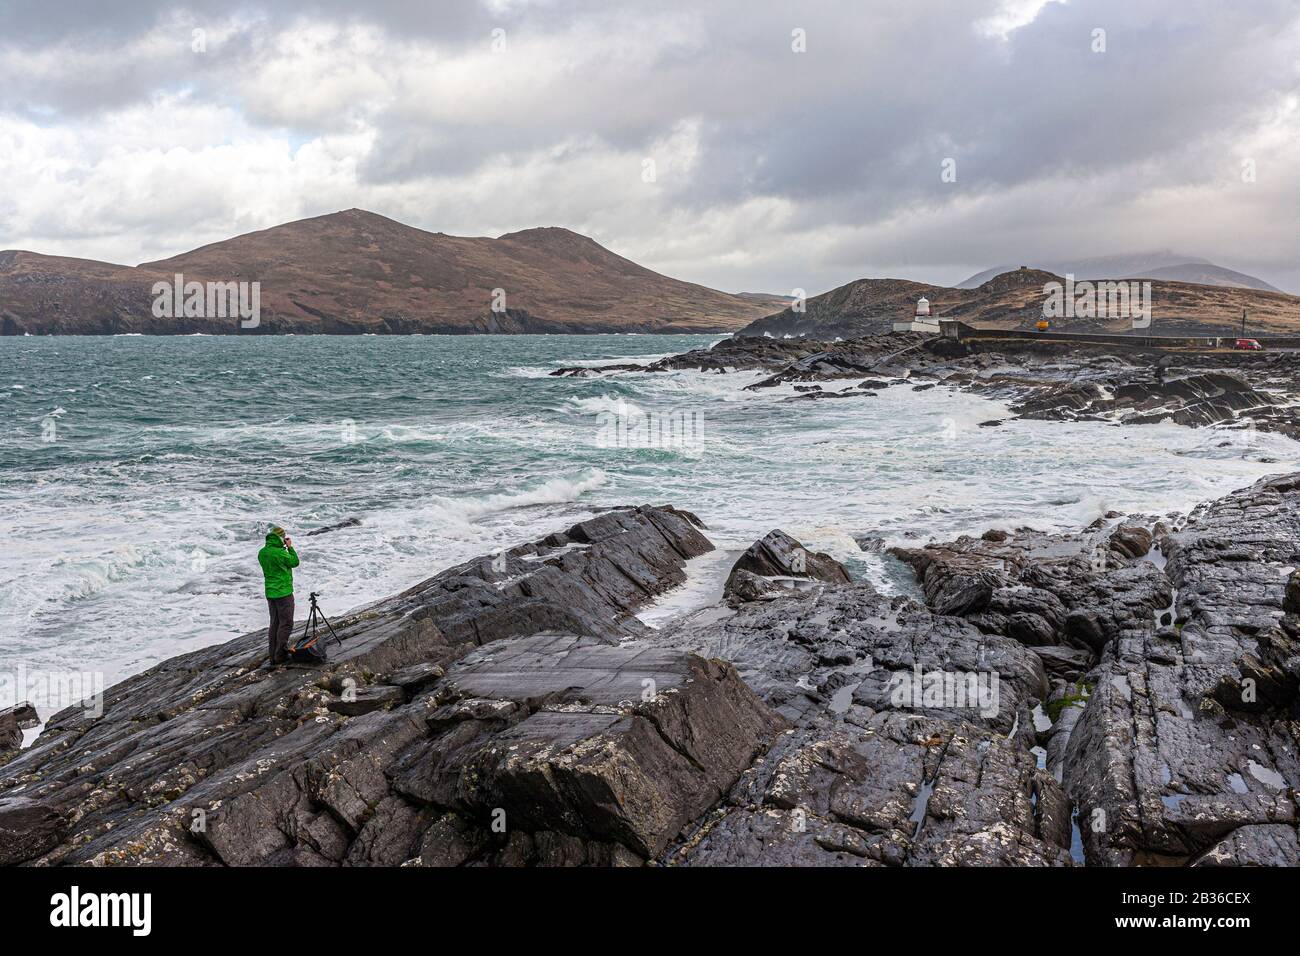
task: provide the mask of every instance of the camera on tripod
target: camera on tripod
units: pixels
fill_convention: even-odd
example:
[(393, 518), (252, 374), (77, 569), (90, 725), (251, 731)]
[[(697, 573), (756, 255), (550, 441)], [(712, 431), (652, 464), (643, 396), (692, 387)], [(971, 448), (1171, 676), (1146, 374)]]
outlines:
[(318, 602), (320, 592), (312, 591), (309, 595), (309, 614), (301, 637), (287, 649), (292, 660), (303, 663), (325, 663), (328, 659), (325, 643), (320, 640), (322, 634), (321, 627), (324, 626), (326, 636), (342, 647), (342, 643), (329, 620), (320, 608)]

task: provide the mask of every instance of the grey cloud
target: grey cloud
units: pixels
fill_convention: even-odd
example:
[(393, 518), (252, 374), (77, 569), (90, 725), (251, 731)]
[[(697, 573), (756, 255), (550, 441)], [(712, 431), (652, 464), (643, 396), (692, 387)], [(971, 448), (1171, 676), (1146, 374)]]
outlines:
[[(1047, 6), (1004, 40), (980, 34), (974, 25), (1001, 9), (997, 1), (917, 0), (907, 3), (826, 2), (799, 8), (779, 3), (510, 3), (319, 0), (232, 6), (216, 2), (64, 3), (53, 16), (47, 3), (13, 0), (0, 9), (0, 50), (63, 51), (69, 62), (49, 80), (0, 75), (0, 112), (71, 124), (104, 122), (114, 109), (182, 88), (197, 102), (233, 103), (250, 125), (290, 129), (297, 140), (364, 126), (374, 133), (374, 148), (355, 159), (358, 191), (455, 184), (502, 157), (522, 163), (549, 152), (584, 160), (603, 147), (618, 154), (649, 155), (682, 122), (699, 123), (691, 174), (662, 179), (655, 213), (589, 209), (572, 196), (502, 196), (480, 201), (464, 231), (485, 232), (521, 207), (549, 212), (559, 224), (603, 230), (610, 245), (655, 249), (655, 231), (667, 215), (727, 216), (755, 199), (786, 203), (781, 235), (746, 235), (748, 264), (727, 264), (728, 249), (714, 249), (703, 264), (670, 261), (683, 277), (729, 288), (782, 288), (792, 274), (811, 290), (900, 265), (931, 281), (954, 281), (995, 262), (1027, 260), (1050, 246), (1053, 258), (1133, 250), (1135, 243), (1180, 247), (1188, 222), (1200, 224), (1192, 238), (1211, 247), (1186, 250), (1296, 288), (1295, 226), (1231, 242), (1204, 222), (1241, 222), (1244, 199), (1230, 189), (1243, 146), (1300, 91), (1300, 11), (1290, 0), (1261, 0), (1231, 5), (1205, 0), (1084, 0)], [(483, 49), (494, 26), (505, 26), (518, 50), (537, 40), (562, 62), (542, 87), (453, 120), (434, 109), (447, 91), (398, 88), (396, 98), (344, 103), (317, 111), (236, 92), (273, 57), (277, 36), (312, 22), (368, 25), (381, 31), (389, 53), (440, 60)], [(111, 51), (160, 26), (178, 25), (177, 45), (136, 61), (108, 58), (96, 72), (78, 68), (78, 54)], [(183, 24), (233, 19), (244, 25), (212, 58), (188, 57)], [(1151, 196), (1218, 185), (1220, 209), (1161, 207), (1168, 222), (1136, 221)], [(1270, 162), (1293, 156), (1282, 136), (1256, 188), (1275, 218), (1300, 214)], [(506, 76), (530, 66), (508, 52), (490, 67)], [(950, 155), (957, 163), (957, 183), (942, 183), (939, 163)], [(807, 30), (808, 53), (790, 52), (790, 30)], [(1106, 29), (1106, 53), (1091, 52), (1091, 33)]]

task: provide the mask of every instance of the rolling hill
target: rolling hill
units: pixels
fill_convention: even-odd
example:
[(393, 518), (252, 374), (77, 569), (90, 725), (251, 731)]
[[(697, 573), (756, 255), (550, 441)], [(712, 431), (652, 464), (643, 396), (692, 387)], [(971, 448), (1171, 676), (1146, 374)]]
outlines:
[[(1262, 279), (1217, 265), (1203, 258), (1166, 251), (1037, 263), (1037, 268), (1063, 276), (1070, 273), (1078, 279), (1131, 278), (1149, 278), (1277, 292), (1281, 291)], [(1011, 265), (1002, 265), (976, 274), (957, 284), (957, 288), (974, 289), (995, 276), (1016, 269)]]
[(253, 333), (381, 333), (730, 332), (780, 305), (772, 301), (732, 295), (658, 274), (610, 251), (589, 238), (562, 228), (534, 228), (493, 238), (464, 237), (428, 232), (364, 210), (354, 209), (281, 225), (208, 245), (180, 255), (133, 267), (19, 251), (0, 252), (0, 326), (5, 334), (242, 333), (238, 318), (155, 317), (153, 285), (182, 273), (186, 282), (260, 282), (261, 321)]
[[(893, 322), (907, 320), (914, 314), (917, 299), (923, 296), (930, 300), (932, 315), (992, 328), (1029, 329), (1042, 317), (1046, 284), (1062, 278), (1047, 271), (1023, 268), (998, 274), (973, 289), (941, 287), (897, 279), (861, 279), (807, 300), (802, 314), (790, 307), (747, 325), (738, 335), (803, 336), (822, 339), (845, 338), (890, 331)], [(1247, 310), (1249, 331), (1258, 334), (1300, 334), (1300, 297), (1283, 293), (1152, 279), (1151, 295), (1152, 321), (1144, 335), (1231, 334), (1239, 328), (1243, 309)], [(1131, 319), (1069, 318), (1052, 321), (1055, 331), (1133, 331)]]
[(1262, 280), (1249, 275), (1209, 263), (1188, 262), (1149, 270), (1126, 277), (1136, 277), (1184, 282), (1202, 285), (1208, 285), (1276, 292), (1282, 291)]

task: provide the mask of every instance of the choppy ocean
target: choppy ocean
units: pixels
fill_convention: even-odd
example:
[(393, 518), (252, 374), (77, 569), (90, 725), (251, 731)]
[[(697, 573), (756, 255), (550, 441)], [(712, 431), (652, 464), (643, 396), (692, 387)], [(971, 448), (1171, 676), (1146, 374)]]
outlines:
[[(1300, 469), (1300, 445), (1280, 437), (1165, 425), (1138, 427), (1028, 422), (981, 429), (977, 423), (1007, 415), (1003, 405), (945, 389), (890, 388), (871, 398), (785, 403), (794, 390), (743, 391), (761, 375), (683, 372), (580, 379), (549, 377), (555, 366), (649, 359), (709, 344), (715, 336), (607, 336), (0, 338), (0, 669), (95, 671), (108, 684), (175, 654), (265, 625), (256, 554), (269, 521), (289, 527), (301, 552), (298, 591), (323, 591), (326, 612), (337, 613), (403, 588), (461, 560), (548, 533), (612, 504), (669, 503), (698, 512), (721, 547), (739, 550), (775, 526), (848, 562), (856, 572), (890, 591), (909, 587), (893, 560), (859, 550), (854, 536), (880, 535), (890, 543), (981, 532), (990, 527), (1073, 528), (1112, 510), (1166, 513), (1247, 484), (1264, 474)], [(669, 428), (668, 441), (647, 440), (638, 413)], [(351, 518), (361, 525), (313, 538), (304, 532)]]

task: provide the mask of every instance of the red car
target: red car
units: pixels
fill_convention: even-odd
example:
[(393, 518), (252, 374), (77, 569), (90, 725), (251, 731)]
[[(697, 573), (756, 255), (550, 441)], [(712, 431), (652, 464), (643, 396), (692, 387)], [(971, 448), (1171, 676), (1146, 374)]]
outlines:
[(1237, 350), (1249, 350), (1254, 351), (1259, 350), (1263, 350), (1263, 347), (1257, 340), (1245, 338), (1237, 338), (1232, 347)]

